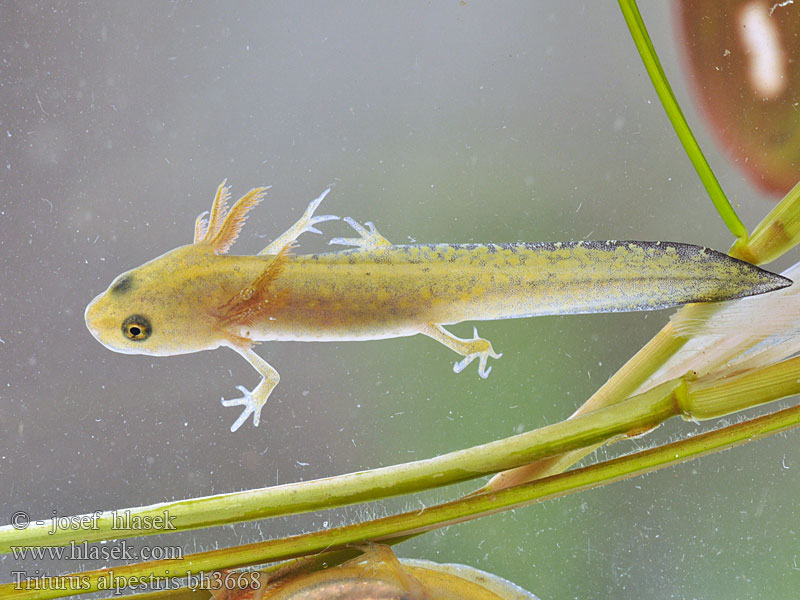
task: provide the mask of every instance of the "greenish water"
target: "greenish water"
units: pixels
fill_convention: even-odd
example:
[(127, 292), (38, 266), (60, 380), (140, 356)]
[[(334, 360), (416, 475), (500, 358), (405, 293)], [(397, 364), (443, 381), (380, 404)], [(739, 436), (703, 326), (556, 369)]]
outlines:
[[(2, 12), (2, 195), (0, 206), (0, 443), (0, 525), (16, 510), (47, 518), (305, 480), (429, 457), (564, 419), (665, 323), (670, 313), (557, 317), (477, 324), (502, 356), (485, 382), (473, 364), (458, 376), (451, 371), (456, 355), (425, 337), (346, 344), (263, 343), (258, 350), (282, 375), (258, 426), (227, 431), (239, 411), (221, 407), (219, 399), (236, 395), (235, 385), (254, 386), (259, 378), (246, 362), (227, 349), (162, 359), (111, 353), (94, 341), (83, 325), (83, 307), (119, 273), (191, 239), (195, 215), (207, 208), (218, 183), (227, 176), (235, 196), (257, 185), (272, 185), (267, 199), (249, 218), (234, 251), (255, 253), (288, 227), (324, 188), (334, 185), (321, 211), (373, 222), (392, 242), (472, 242), (598, 239), (673, 240), (726, 249), (731, 242), (662, 112), (615, 4), (538, 3), (399, 5), (337, 4), (140, 4), (8, 3)], [(790, 598), (798, 583), (797, 437), (789, 434), (591, 492), (450, 528), (400, 545), (398, 555), (472, 565), (508, 578), (544, 598)], [(715, 171), (749, 228), (772, 206), (718, 152), (690, 101), (668, 9), (660, 4), (641, 7), (665, 69)], [(156, 543), (180, 545), (187, 552), (295, 533), (452, 498), (462, 487), (379, 504), (174, 536)], [(54, 574), (104, 565), (87, 561), (17, 561), (0, 556), (0, 583), (11, 581), (13, 570)], [(613, 455), (702, 429), (690, 423), (670, 422), (649, 437), (611, 447)], [(342, 223), (323, 223), (324, 236), (303, 236), (298, 252), (322, 250), (327, 238), (350, 234)], [(452, 328), (466, 337), (472, 323)]]

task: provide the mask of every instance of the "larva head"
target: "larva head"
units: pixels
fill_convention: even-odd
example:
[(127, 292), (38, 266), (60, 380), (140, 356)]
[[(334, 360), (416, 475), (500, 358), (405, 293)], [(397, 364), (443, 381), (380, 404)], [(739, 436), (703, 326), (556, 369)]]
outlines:
[(219, 337), (214, 318), (205, 308), (209, 295), (204, 293), (210, 279), (201, 275), (209, 269), (207, 262), (216, 257), (210, 252), (199, 252), (196, 246), (184, 246), (118, 276), (106, 290), (89, 303), (85, 312), (86, 325), (94, 337), (107, 348), (127, 354), (172, 355), (219, 347)]
[(195, 225), (195, 236), (193, 245), (180, 247), (117, 277), (106, 291), (97, 296), (86, 308), (85, 319), (87, 326), (96, 339), (108, 348), (122, 353), (156, 355), (174, 355), (219, 347), (222, 339), (214, 308), (219, 306), (231, 295), (220, 284), (225, 272), (224, 257), (217, 256), (226, 253), (235, 240), (245, 220), (247, 212), (257, 205), (263, 197), (266, 188), (254, 188), (228, 209), (229, 193), (223, 182), (218, 188), (211, 210), (199, 216)]

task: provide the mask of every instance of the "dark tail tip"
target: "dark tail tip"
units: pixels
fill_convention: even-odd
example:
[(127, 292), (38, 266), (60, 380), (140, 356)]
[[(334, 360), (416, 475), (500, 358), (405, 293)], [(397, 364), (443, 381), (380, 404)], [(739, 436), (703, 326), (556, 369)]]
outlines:
[(759, 286), (757, 293), (765, 293), (782, 289), (793, 285), (793, 281), (790, 279), (781, 275), (764, 270), (759, 268), (763, 275), (763, 284)]

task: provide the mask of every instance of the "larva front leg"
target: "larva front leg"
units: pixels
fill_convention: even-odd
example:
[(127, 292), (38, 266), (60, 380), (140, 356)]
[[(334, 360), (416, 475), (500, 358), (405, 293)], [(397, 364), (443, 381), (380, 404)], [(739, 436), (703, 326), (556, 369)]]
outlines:
[(329, 187), (317, 198), (311, 202), (302, 217), (291, 227), (284, 233), (262, 250), (258, 255), (264, 255), (277, 254), (285, 247), (293, 242), (301, 235), (306, 232), (321, 234), (321, 231), (316, 228), (315, 225), (327, 221), (340, 219), (334, 215), (328, 215), (314, 216), (314, 213), (322, 201), (330, 191)]
[(231, 426), (231, 431), (236, 432), (252, 413), (254, 426), (258, 426), (260, 421), (260, 413), (269, 396), (280, 380), (278, 372), (267, 362), (257, 354), (249, 347), (243, 347), (231, 346), (234, 350), (246, 359), (262, 376), (262, 380), (252, 391), (248, 391), (244, 386), (236, 386), (243, 393), (242, 397), (229, 400), (222, 399), (222, 405), (227, 407), (232, 406), (243, 406), (244, 409), (238, 418)]

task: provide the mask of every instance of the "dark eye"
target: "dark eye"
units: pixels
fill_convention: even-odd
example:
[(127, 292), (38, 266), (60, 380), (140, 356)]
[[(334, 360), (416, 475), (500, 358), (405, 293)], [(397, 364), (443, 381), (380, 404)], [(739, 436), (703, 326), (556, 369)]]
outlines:
[(124, 335), (129, 339), (135, 341), (141, 341), (147, 339), (153, 331), (149, 321), (146, 317), (139, 315), (131, 315), (124, 320), (121, 327)]

